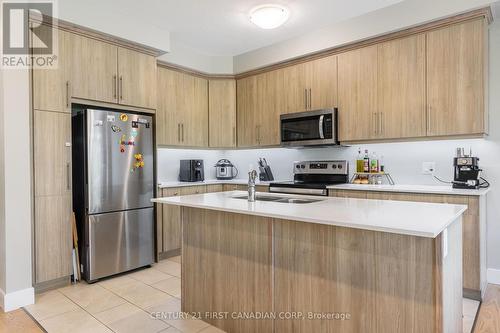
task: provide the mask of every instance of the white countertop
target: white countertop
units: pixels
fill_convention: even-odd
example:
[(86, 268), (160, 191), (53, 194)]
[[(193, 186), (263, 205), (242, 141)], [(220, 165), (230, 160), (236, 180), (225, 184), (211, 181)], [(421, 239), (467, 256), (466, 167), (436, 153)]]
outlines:
[(385, 185), (351, 184), (339, 184), (337, 185), (328, 186), (328, 189), (369, 191), (392, 192), (415, 193), (438, 194), (461, 195), (478, 196), (485, 195), (492, 188), (474, 189), (455, 189), (450, 186), (452, 185), (447, 186), (425, 185)]
[(467, 206), (446, 204), (407, 202), (397, 201), (326, 197), (261, 193), (262, 196), (268, 196), (321, 199), (323, 201), (304, 204), (283, 203), (263, 201), (249, 202), (245, 199), (237, 199), (232, 197), (246, 195), (245, 191), (232, 191), (228, 192), (222, 192), (152, 199), (152, 202), (198, 208), (269, 217), (297, 221), (330, 225), (416, 236), (435, 238), (438, 235), (452, 223), (466, 210)]
[[(231, 184), (246, 185), (249, 181), (246, 179), (238, 179), (222, 180), (212, 179), (210, 180), (206, 180), (202, 182), (189, 182), (173, 181), (159, 182), (158, 185), (159, 188), (167, 188), (176, 187), (193, 186), (203, 185), (226, 184)], [(269, 186), (270, 182), (265, 182), (257, 181), (255, 185)], [(272, 181), (275, 182), (277, 181)]]

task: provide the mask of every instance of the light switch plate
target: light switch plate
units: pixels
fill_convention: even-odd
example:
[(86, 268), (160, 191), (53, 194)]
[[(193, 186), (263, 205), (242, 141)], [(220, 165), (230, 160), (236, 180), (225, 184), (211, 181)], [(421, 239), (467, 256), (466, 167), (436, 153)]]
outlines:
[(431, 175), (435, 173), (435, 171), (436, 167), (435, 162), (423, 162), (422, 165), (422, 174), (427, 175)]

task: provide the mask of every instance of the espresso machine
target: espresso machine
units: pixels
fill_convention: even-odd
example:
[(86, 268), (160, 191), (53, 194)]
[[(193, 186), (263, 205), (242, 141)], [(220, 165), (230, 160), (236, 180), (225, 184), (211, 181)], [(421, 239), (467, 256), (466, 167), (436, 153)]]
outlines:
[(457, 153), (454, 159), (454, 175), (453, 188), (464, 189), (476, 189), (488, 186), (484, 186), (486, 182), (481, 183), (481, 180), (485, 180), (481, 176), (482, 169), (479, 168), (479, 158), (473, 156), (471, 151), (466, 155), (463, 148), (457, 148)]

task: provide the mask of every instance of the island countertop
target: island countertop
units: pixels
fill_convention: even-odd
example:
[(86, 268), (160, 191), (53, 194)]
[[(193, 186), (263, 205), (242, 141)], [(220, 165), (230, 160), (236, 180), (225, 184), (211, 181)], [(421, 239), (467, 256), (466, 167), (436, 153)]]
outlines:
[(259, 195), (305, 199), (318, 199), (322, 201), (304, 204), (261, 201), (249, 202), (245, 199), (234, 198), (245, 195), (246, 191), (231, 191), (171, 197), (155, 198), (152, 202), (179, 206), (221, 211), (296, 221), (361, 229), (424, 237), (435, 238), (468, 209), (465, 205), (395, 201), (311, 196), (268, 193)]

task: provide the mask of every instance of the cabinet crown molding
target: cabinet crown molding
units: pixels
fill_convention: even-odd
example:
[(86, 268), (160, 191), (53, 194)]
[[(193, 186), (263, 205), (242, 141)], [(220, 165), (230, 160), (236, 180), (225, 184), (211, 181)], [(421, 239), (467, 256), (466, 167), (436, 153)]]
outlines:
[[(167, 53), (166, 51), (135, 42), (109, 34), (96, 30), (73, 23), (58, 18), (42, 16), (38, 13), (30, 12), (29, 21), (39, 23), (54, 27), (58, 29), (98, 40), (118, 46), (126, 48), (143, 53), (156, 57), (160, 56)], [(42, 21), (42, 17), (47, 19)], [(52, 22), (48, 24), (45, 22)]]

